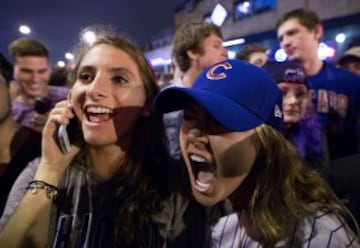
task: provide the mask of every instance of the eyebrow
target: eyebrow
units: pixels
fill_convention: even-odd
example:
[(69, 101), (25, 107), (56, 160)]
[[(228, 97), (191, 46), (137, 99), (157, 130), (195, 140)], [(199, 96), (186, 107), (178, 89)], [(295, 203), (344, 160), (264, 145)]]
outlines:
[[(113, 73), (117, 73), (118, 72), (127, 74), (133, 77), (134, 77), (134, 74), (128, 69), (124, 67), (114, 67), (106, 70)], [(80, 66), (78, 71), (87, 70), (96, 70), (96, 67), (92, 65), (86, 65), (84, 66)]]
[(50, 69), (46, 68), (37, 69), (25, 68), (20, 68), (20, 71), (25, 72), (38, 72), (42, 73), (47, 71)]
[(285, 35), (290, 35), (295, 33), (299, 31), (299, 28), (297, 27), (293, 27), (293, 28), (286, 30), (282, 35), (278, 36), (278, 39), (283, 37)]
[(134, 74), (128, 69), (124, 67), (113, 67), (115, 68), (110, 68), (108, 71), (115, 73), (117, 73), (117, 72), (129, 74), (129, 75), (134, 76)]

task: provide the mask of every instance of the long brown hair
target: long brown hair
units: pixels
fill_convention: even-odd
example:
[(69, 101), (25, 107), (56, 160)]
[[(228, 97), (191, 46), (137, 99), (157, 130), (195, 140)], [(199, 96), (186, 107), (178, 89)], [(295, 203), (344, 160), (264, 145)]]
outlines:
[[(255, 178), (255, 182), (252, 193), (250, 197), (247, 210), (250, 215), (250, 222), (255, 223), (256, 227), (260, 234), (260, 243), (265, 247), (274, 247), (277, 242), (289, 238), (293, 232), (295, 224), (301, 225), (306, 217), (314, 216), (319, 212), (330, 213), (337, 217), (340, 222), (354, 224), (358, 230), (356, 222), (349, 211), (344, 205), (342, 201), (336, 196), (319, 173), (316, 171), (303, 165), (297, 154), (295, 149), (278, 131), (267, 125), (264, 124), (256, 128), (256, 134), (254, 142), (259, 145), (259, 150), (256, 162), (249, 176)], [(345, 225), (350, 236), (351, 230), (349, 226)]]
[[(81, 46), (76, 47), (77, 59), (74, 64), (79, 65), (85, 54), (93, 47), (102, 44), (106, 44), (112, 46), (125, 52), (135, 61), (146, 93), (146, 106), (150, 115), (140, 117), (134, 129), (134, 135), (132, 144), (125, 157), (120, 160), (118, 168), (113, 177), (114, 193), (116, 197), (116, 202), (115, 207), (116, 217), (114, 222), (115, 228), (115, 246), (124, 246), (145, 247), (148, 241), (150, 233), (154, 233), (153, 224), (150, 217), (159, 213), (162, 209), (162, 200), (168, 195), (168, 178), (167, 174), (169, 158), (166, 145), (166, 137), (161, 115), (153, 111), (152, 103), (159, 90), (155, 80), (155, 75), (144, 55), (137, 45), (126, 36), (118, 34), (113, 27), (95, 26), (85, 29), (94, 31), (96, 35), (96, 40), (91, 44), (82, 43)], [(73, 72), (73, 76), (77, 74), (76, 69)]]

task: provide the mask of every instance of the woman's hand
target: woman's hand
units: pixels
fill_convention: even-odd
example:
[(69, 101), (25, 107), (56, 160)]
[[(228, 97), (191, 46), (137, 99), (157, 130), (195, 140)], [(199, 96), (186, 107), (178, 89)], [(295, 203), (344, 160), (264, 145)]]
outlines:
[(41, 161), (37, 172), (35, 176), (35, 180), (42, 180), (48, 183), (56, 185), (58, 184), (58, 182), (63, 175), (70, 162), (80, 149), (78, 146), (72, 145), (69, 153), (65, 154), (61, 151), (56, 139), (58, 139), (58, 129), (60, 125), (68, 125), (71, 118), (76, 118), (72, 110), (72, 105), (70, 101), (62, 101), (57, 103), (54, 108), (50, 111), (48, 119), (43, 129), (42, 134), (42, 150)]

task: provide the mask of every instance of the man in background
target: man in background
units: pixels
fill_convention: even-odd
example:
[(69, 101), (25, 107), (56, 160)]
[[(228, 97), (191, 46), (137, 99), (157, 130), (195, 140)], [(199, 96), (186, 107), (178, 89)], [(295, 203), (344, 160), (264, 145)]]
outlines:
[(345, 51), (338, 61), (338, 65), (343, 68), (348, 70), (358, 75), (360, 75), (360, 46), (355, 46)]
[(66, 99), (69, 91), (70, 90), (66, 87), (49, 86), (49, 80), (51, 71), (51, 67), (49, 59), (49, 53), (47, 48), (39, 41), (32, 39), (22, 38), (14, 41), (10, 44), (9, 49), (13, 62), (14, 70), (14, 80), (16, 81), (19, 88), (18, 94), (12, 102), (12, 113), (15, 121), (23, 125), (32, 128), (40, 133), (47, 119), (47, 113), (58, 101)]
[(318, 56), (318, 46), (323, 37), (323, 27), (317, 14), (311, 10), (301, 9), (296, 9), (286, 13), (278, 20), (277, 27), (277, 36), (280, 44), (288, 56), (289, 60), (297, 62), (304, 68), (308, 78), (308, 82), (312, 99), (324, 129), (327, 135), (330, 159), (336, 159), (358, 152), (359, 136), (357, 128), (357, 121), (360, 111), (360, 78), (352, 73), (321, 60)]
[[(175, 34), (173, 40), (173, 45), (172, 56), (176, 65), (181, 70), (181, 77), (178, 77), (169, 87), (175, 86), (180, 87), (191, 87), (193, 83), (200, 73), (207, 67), (223, 60), (227, 57), (227, 51), (222, 44), (223, 40), (221, 31), (219, 27), (213, 24), (202, 22), (194, 23), (185, 24), (178, 29)], [(165, 114), (164, 115), (164, 122), (169, 144), (169, 150), (172, 157), (176, 159), (179, 159), (181, 155), (179, 143), (179, 133), (182, 120), (182, 111), (177, 111)]]
[(268, 61), (268, 56), (266, 48), (262, 47), (261, 45), (255, 44), (250, 44), (245, 47), (240, 51), (236, 54), (236, 58), (240, 60), (243, 60), (255, 65), (261, 67)]

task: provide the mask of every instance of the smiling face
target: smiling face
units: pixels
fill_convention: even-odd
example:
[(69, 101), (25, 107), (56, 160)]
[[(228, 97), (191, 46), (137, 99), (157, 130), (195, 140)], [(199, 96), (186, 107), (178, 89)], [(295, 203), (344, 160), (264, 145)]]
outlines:
[(298, 122), (304, 117), (309, 100), (309, 96), (307, 87), (303, 84), (295, 83), (290, 83), (282, 82), (277, 85), (281, 90), (283, 94), (283, 103), (284, 123), (290, 125)]
[(200, 204), (207, 206), (211, 206), (230, 197), (240, 186), (250, 171), (255, 161), (257, 154), (257, 148), (253, 141), (255, 129), (243, 132), (230, 132), (223, 127), (211, 117), (207, 113), (199, 104), (192, 102), (184, 109), (184, 118), (180, 134), (180, 141), (181, 149), (189, 175), (193, 195)]
[(134, 60), (124, 51), (111, 45), (103, 44), (98, 44), (92, 48), (85, 54), (80, 63), (77, 70), (76, 81), (72, 89), (71, 99), (74, 105), (74, 110), (81, 123), (85, 141), (89, 144), (95, 146), (105, 146), (112, 145), (125, 146), (130, 143), (134, 127), (140, 116), (147, 114), (144, 107), (146, 100), (146, 95), (144, 85), (139, 73), (139, 70)]
[(47, 57), (41, 56), (24, 56), (22, 57), (16, 57), (14, 64), (14, 77), (18, 84), (20, 88), (20, 96), (25, 99), (30, 100), (36, 97), (41, 96), (46, 96), (47, 92), (47, 87), (49, 80), (51, 71), (49, 65)]

